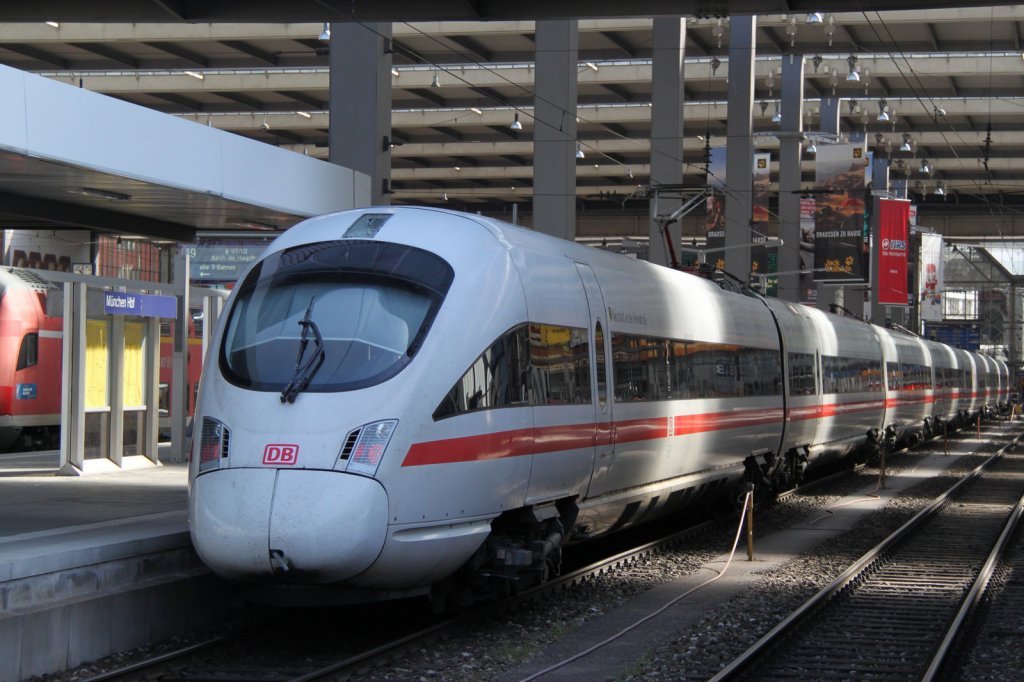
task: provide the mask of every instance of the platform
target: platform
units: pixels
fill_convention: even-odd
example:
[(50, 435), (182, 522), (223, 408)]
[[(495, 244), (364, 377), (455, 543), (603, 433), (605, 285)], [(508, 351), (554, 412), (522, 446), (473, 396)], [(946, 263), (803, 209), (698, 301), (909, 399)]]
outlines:
[(61, 670), (148, 642), (163, 639), (221, 618), (235, 592), (204, 568), (192, 548), (187, 525), (187, 465), (173, 464), (85, 477), (57, 477), (58, 452), (0, 454), (0, 680), (19, 680)]

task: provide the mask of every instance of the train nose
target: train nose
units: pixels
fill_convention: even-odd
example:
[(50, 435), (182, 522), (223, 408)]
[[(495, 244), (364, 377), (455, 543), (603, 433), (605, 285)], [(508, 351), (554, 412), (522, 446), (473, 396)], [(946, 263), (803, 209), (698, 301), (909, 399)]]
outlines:
[(383, 547), (387, 528), (387, 498), (383, 487), (374, 479), (338, 472), (306, 470), (254, 469), (222, 469), (201, 475), (195, 480), (189, 504), (191, 535), (199, 556), (214, 572), (229, 578), (246, 581), (259, 580), (275, 575), (284, 582), (314, 584), (338, 582), (354, 577), (372, 565)]

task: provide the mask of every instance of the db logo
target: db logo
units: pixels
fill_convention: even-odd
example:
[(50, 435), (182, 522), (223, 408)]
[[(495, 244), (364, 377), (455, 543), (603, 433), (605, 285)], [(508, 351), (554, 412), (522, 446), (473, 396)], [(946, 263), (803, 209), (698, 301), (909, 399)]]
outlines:
[(268, 465), (294, 465), (297, 461), (299, 446), (294, 444), (268, 444), (265, 447), (262, 463)]

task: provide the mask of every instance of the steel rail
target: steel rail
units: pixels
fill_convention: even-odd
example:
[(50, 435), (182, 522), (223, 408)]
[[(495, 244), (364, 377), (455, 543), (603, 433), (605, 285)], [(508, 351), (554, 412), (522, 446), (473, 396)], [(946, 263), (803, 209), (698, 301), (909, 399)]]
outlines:
[(784, 619), (728, 665), (711, 678), (711, 682), (719, 682), (732, 679), (748, 669), (757, 659), (811, 614), (830, 600), (860, 576), (885, 553), (933, 517), (948, 504), (952, 496), (977, 479), (991, 464), (999, 459), (1009, 449), (1017, 444), (1024, 435), (1022, 432), (972, 470), (899, 528), (856, 561), (831, 583), (822, 589)]

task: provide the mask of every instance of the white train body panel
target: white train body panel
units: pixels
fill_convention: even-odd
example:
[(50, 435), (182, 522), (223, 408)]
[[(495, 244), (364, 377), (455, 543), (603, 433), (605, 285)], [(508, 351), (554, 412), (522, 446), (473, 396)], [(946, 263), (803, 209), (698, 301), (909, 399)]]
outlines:
[(958, 356), (951, 347), (931, 341), (922, 341), (930, 356), (934, 379), (934, 403), (932, 413), (933, 417), (940, 422), (947, 423), (955, 419), (962, 408), (960, 384), (963, 375)]
[[(243, 277), (219, 322), (199, 397), (190, 472), (190, 523), (196, 550), (213, 570), (237, 581), (337, 585), (395, 591), (422, 589), (447, 578), (469, 560), (502, 521), (523, 511), (542, 521), (554, 512), (573, 520), (572, 535), (583, 538), (648, 520), (739, 480), (750, 467), (796, 451), (842, 457), (890, 422), (908, 430), (929, 415), (930, 400), (907, 407), (884, 389), (884, 361), (926, 362), (934, 350), (868, 325), (799, 306), (726, 292), (709, 281), (470, 215), (427, 209), (385, 207), (341, 213), (305, 221), (277, 239)], [(807, 374), (797, 377), (792, 363), (806, 362)]]

